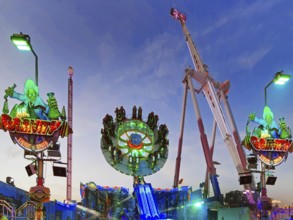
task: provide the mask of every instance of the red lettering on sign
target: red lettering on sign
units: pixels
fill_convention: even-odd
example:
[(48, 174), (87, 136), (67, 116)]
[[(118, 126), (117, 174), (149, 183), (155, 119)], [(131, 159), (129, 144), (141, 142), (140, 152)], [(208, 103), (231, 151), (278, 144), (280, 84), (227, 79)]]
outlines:
[(50, 135), (51, 135), (57, 130), (61, 127), (61, 121), (51, 121), (47, 134)]
[(293, 140), (287, 139), (272, 139), (260, 138), (253, 136), (251, 136), (250, 140), (252, 145), (256, 150), (261, 151), (261, 150), (268, 151), (276, 151), (287, 152), (291, 145), (292, 141)]
[(62, 126), (62, 122), (56, 120), (52, 121), (48, 121), (37, 119), (31, 119), (27, 118), (23, 119), (17, 118), (12, 118), (8, 115), (4, 114), (2, 114), (2, 122), (4, 129), (14, 133), (34, 134), (39, 135), (51, 135), (56, 131)]

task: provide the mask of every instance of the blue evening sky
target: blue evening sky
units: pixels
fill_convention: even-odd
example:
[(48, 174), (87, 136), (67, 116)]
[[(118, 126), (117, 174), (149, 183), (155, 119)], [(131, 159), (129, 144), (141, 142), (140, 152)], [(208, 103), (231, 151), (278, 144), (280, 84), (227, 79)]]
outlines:
[[(150, 182), (156, 188), (171, 188), (173, 183), (181, 116), (183, 89), (182, 79), (185, 67), (193, 66), (179, 22), (172, 19), (169, 13), (170, 8), (174, 7), (184, 12), (187, 16), (187, 26), (204, 62), (209, 66), (210, 74), (218, 81), (230, 80), (229, 101), (241, 138), (244, 139), (246, 122), (249, 113), (254, 112), (261, 118), (264, 105), (264, 89), (276, 72), (281, 70), (293, 74), (293, 16), (292, 12), (293, 4), (291, 0), (242, 0), (238, 1), (160, 0), (147, 0), (87, 1), (53, 0), (49, 2), (33, 0), (24, 2), (0, 0), (0, 97), (4, 96), (4, 90), (15, 83), (17, 91), (22, 92), (24, 83), (27, 78), (34, 78), (35, 60), (31, 52), (24, 53), (17, 50), (10, 40), (11, 34), (22, 32), (30, 35), (32, 45), (39, 58), (39, 80), (40, 94), (45, 101), (47, 92), (54, 92), (60, 108), (64, 105), (67, 110), (67, 67), (71, 65), (74, 69), (73, 128), (73, 199), (80, 201), (79, 188), (80, 182), (86, 183), (92, 181), (99, 185), (107, 186), (124, 186), (132, 190), (132, 178), (119, 173), (108, 164), (101, 153), (100, 146), (102, 119), (107, 113), (113, 115), (116, 107), (123, 105), (130, 116), (133, 105), (142, 106), (144, 119), (152, 111), (159, 115), (159, 124), (167, 124), (169, 131), (169, 158), (164, 167), (154, 175), (145, 177), (146, 182)], [(183, 185), (190, 185), (196, 190), (205, 177), (205, 162), (192, 103), (189, 96), (188, 100), (180, 178), (184, 179)], [(36, 185), (35, 176), (28, 177), (24, 167), (30, 162), (23, 158), (23, 150), (12, 142), (8, 133), (1, 130), (0, 179), (5, 182), (6, 176), (13, 176), (16, 186), (28, 190), (32, 186)], [(244, 189), (239, 185), (237, 172), (230, 154), (220, 135), (217, 135), (214, 157), (221, 165), (217, 166), (218, 179), (222, 193)], [(293, 127), (293, 81), (282, 87), (271, 85), (268, 89), (268, 103), (274, 112), (276, 120), (284, 116), (288, 126)], [(292, 174), (293, 159), (290, 153), (287, 160), (276, 168), (275, 174), (278, 178), (275, 186), (268, 186), (268, 195), (285, 204), (293, 203)], [(52, 176), (52, 163), (46, 163), (45, 168), (45, 185), (51, 189), (51, 199), (63, 200), (66, 196), (66, 179)], [(208, 139), (211, 140), (212, 114), (203, 95), (199, 95), (198, 100)], [(66, 162), (66, 139), (60, 139), (63, 157), (62, 161)], [(16, 101), (9, 99), (10, 110)]]

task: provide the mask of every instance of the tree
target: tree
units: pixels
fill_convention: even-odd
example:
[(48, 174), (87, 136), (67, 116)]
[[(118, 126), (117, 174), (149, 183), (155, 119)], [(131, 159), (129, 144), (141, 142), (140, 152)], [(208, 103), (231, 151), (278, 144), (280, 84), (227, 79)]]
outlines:
[(247, 207), (249, 206), (249, 202), (248, 202), (247, 198), (243, 192), (238, 190), (234, 190), (236, 191), (231, 191), (225, 194), (224, 200), (224, 204), (229, 207)]

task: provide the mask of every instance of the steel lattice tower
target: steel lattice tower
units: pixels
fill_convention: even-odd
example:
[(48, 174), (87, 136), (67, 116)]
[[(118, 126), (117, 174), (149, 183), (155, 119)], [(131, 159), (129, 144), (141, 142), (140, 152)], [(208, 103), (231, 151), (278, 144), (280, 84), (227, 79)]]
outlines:
[[(69, 132), (67, 142), (67, 182), (66, 195), (66, 199), (67, 201), (71, 201), (72, 193), (72, 132)], [(72, 81), (73, 71), (74, 71), (72, 67), (70, 65), (68, 68), (69, 79), (68, 77), (68, 121), (69, 129), (72, 129), (72, 121), (73, 103), (73, 79)]]

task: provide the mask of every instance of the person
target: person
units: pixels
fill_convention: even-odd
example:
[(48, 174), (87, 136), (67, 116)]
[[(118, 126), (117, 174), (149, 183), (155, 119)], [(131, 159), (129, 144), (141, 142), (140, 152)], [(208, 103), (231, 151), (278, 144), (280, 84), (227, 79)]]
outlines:
[(39, 95), (39, 89), (38, 87), (33, 80), (29, 79), (25, 82), (24, 90), (24, 94), (19, 93), (14, 91), (14, 87), (8, 87), (5, 91), (6, 95), (12, 98), (22, 101), (22, 103), (21, 104), (17, 106), (16, 112), (16, 116), (18, 116), (17, 114), (25, 115), (26, 117), (33, 118), (37, 118), (45, 120), (49, 119), (48, 118), (47, 116), (49, 111), (49, 107), (42, 99)]
[(0, 220), (8, 220), (8, 218), (4, 215), (3, 211), (0, 211)]
[(274, 115), (270, 108), (267, 106), (265, 106), (263, 112), (263, 118), (261, 119), (257, 117), (256, 118), (256, 113), (253, 113), (249, 114), (249, 120), (250, 120), (256, 123), (260, 124), (262, 132), (261, 136), (262, 138), (266, 138), (270, 137), (277, 138), (279, 137), (281, 132), (280, 129), (276, 123), (274, 119)]

